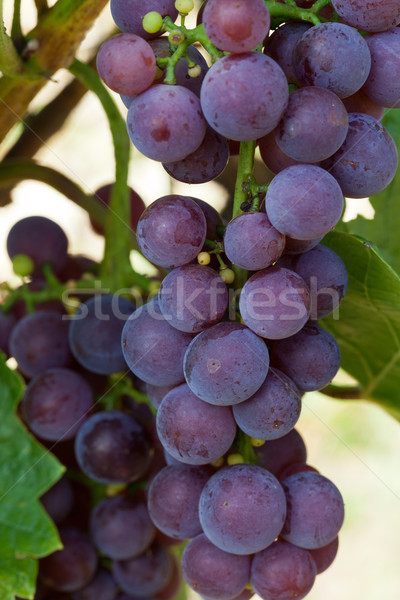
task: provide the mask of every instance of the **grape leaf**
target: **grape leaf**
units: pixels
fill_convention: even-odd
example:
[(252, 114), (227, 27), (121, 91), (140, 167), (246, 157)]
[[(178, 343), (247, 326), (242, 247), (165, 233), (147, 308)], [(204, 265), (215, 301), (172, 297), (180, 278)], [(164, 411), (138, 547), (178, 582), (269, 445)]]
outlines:
[(333, 249), (345, 262), (349, 276), (349, 289), (339, 309), (339, 318), (335, 319), (332, 315), (322, 320), (321, 325), (333, 334), (339, 343), (342, 355), (342, 367), (362, 385), (362, 397), (380, 404), (400, 421), (400, 278), (396, 273), (380, 256), (371, 243), (355, 236), (334, 231), (325, 236), (323, 243)]
[(37, 571), (37, 558), (44, 556), (61, 547), (61, 543), (55, 526), (37, 499), (60, 477), (64, 469), (60, 463), (27, 432), (15, 413), (17, 404), (23, 392), (24, 385), (22, 379), (5, 364), (4, 357), (0, 355), (0, 445), (1, 449), (0, 480), (0, 600), (14, 600), (15, 595), (25, 598), (33, 598)]
[[(373, 242), (377, 247), (385, 260), (400, 274), (400, 238), (399, 234), (400, 226), (400, 212), (399, 208), (400, 188), (400, 168), (390, 185), (380, 193), (370, 198), (370, 202), (375, 210), (375, 218), (370, 220), (360, 215), (355, 219), (342, 224), (337, 229), (358, 235)], [(398, 149), (400, 152), (400, 111), (394, 110), (389, 110), (382, 120), (383, 125), (387, 128), (397, 143)]]

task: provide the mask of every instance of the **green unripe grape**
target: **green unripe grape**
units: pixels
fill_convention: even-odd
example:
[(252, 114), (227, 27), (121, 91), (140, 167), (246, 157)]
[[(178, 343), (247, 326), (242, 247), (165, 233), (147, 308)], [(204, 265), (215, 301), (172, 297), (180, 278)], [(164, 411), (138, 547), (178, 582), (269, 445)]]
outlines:
[(207, 265), (210, 263), (211, 259), (211, 257), (209, 253), (207, 252), (200, 252), (197, 257), (198, 263), (201, 265)]
[(228, 465), (233, 466), (231, 465), (242, 464), (246, 463), (242, 455), (238, 453), (236, 453), (228, 455), (227, 460)]
[(144, 16), (142, 24), (144, 30), (148, 33), (157, 33), (161, 29), (163, 21), (162, 15), (155, 11), (151, 11)]
[(200, 65), (195, 65), (193, 66), (188, 68), (188, 73), (189, 77), (195, 78), (199, 76), (201, 73), (201, 69)]
[(263, 446), (266, 442), (265, 440), (261, 440), (256, 438), (251, 438), (250, 440), (253, 447), (259, 447)]
[(178, 11), (181, 14), (187, 15), (194, 7), (194, 3), (193, 0), (176, 0), (175, 3), (175, 7)]
[(13, 270), (15, 274), (21, 277), (25, 277), (29, 275), (33, 272), (34, 268), (34, 264), (31, 258), (24, 254), (18, 254), (13, 257), (12, 262)]
[(219, 274), (223, 280), (226, 284), (232, 284), (235, 278), (235, 273), (230, 269), (226, 267), (227, 268), (220, 269)]

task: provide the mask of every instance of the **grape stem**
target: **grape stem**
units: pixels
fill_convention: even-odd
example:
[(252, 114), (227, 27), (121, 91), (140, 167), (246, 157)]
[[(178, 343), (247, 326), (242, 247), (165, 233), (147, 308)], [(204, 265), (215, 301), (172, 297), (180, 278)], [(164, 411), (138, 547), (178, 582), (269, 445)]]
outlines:
[(331, 384), (320, 390), (323, 395), (340, 400), (358, 400), (363, 399), (363, 388), (360, 386), (340, 386)]
[(282, 4), (277, 2), (273, 0), (265, 0), (265, 3), (272, 18), (279, 17), (285, 17), (296, 20), (302, 20), (310, 22), (316, 25), (320, 24), (320, 19), (316, 16), (315, 11), (311, 12), (311, 9), (302, 9), (295, 5), (290, 4)]
[(331, 0), (317, 0), (311, 7), (310, 9), (311, 11), (312, 12), (316, 14), (331, 2)]

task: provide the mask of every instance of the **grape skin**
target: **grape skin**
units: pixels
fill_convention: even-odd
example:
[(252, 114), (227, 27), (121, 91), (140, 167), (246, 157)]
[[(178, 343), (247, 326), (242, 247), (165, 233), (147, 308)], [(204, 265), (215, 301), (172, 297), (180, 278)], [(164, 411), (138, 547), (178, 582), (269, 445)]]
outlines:
[(123, 591), (138, 598), (151, 596), (160, 592), (167, 583), (171, 575), (173, 566), (173, 560), (163, 546), (156, 542), (142, 554), (134, 558), (122, 561), (113, 561), (112, 567), (112, 571), (114, 578)]
[(234, 439), (236, 431), (236, 425), (229, 407), (223, 406), (214, 406), (201, 400), (194, 395), (187, 384), (182, 384), (167, 394), (162, 401), (157, 413), (156, 423), (158, 436), (165, 449), (176, 459), (184, 463), (194, 465), (205, 465), (223, 456), (229, 449)]
[(300, 162), (291, 158), (284, 153), (278, 145), (275, 138), (275, 132), (273, 131), (259, 139), (259, 147), (262, 160), (272, 173), (276, 174), (288, 167), (298, 164)]
[(162, 33), (151, 34), (145, 31), (142, 26), (143, 17), (149, 12), (154, 11), (160, 13), (163, 17), (169, 15), (174, 22), (177, 17), (178, 12), (175, 7), (175, 0), (111, 0), (110, 8), (112, 16), (118, 28), (122, 31), (136, 34), (144, 39), (150, 39), (158, 36)]
[(400, 8), (398, 0), (385, 0), (383, 3), (382, 0), (332, 0), (332, 5), (340, 16), (350, 25), (358, 29), (370, 32), (384, 31), (399, 24), (400, 22)]
[(372, 63), (370, 72), (362, 91), (371, 101), (380, 106), (391, 108), (400, 108), (400, 31), (397, 27), (384, 32), (371, 35), (366, 38), (367, 43), (371, 53)]
[(71, 600), (114, 600), (117, 596), (117, 585), (111, 574), (107, 569), (100, 567), (91, 581), (86, 586), (71, 594)]
[(305, 444), (300, 434), (296, 429), (292, 429), (289, 433), (282, 437), (277, 439), (268, 441), (260, 447), (254, 449), (258, 459), (258, 465), (266, 469), (278, 477), (285, 468), (292, 464), (305, 463), (307, 458), (307, 453)]
[(208, 598), (218, 598), (218, 600), (229, 600), (235, 597), (243, 591), (248, 582), (250, 574), (250, 557), (246, 555), (241, 556), (226, 552), (218, 548), (209, 541), (205, 535), (201, 533), (191, 540), (183, 552), (181, 564), (183, 577), (190, 587), (199, 594)]
[(184, 359), (184, 372), (185, 378), (190, 388), (195, 395), (208, 403), (222, 406), (236, 404), (245, 400), (257, 391), (263, 383), (268, 372), (269, 364), (269, 357), (267, 345), (249, 329), (242, 324), (231, 322), (222, 322), (203, 332), (194, 338), (187, 350)]
[(170, 86), (158, 84), (151, 87), (134, 98), (128, 110), (127, 119), (128, 132), (134, 146), (144, 155), (153, 160), (163, 162), (172, 162), (182, 160), (196, 150), (203, 140), (206, 132), (206, 125), (197, 96), (188, 89), (178, 85)]
[(73, 507), (74, 497), (73, 489), (69, 479), (65, 476), (64, 476), (56, 482), (47, 492), (40, 497), (40, 500), (51, 519), (57, 524), (61, 523), (68, 515)]
[(258, 552), (271, 544), (281, 531), (286, 515), (286, 501), (282, 487), (274, 476), (263, 468), (248, 464), (241, 464), (222, 468), (208, 480), (201, 495), (199, 505), (199, 516), (204, 533), (211, 542), (222, 550), (235, 554), (244, 555)]
[(200, 98), (202, 110), (209, 125), (219, 133), (229, 139), (239, 141), (246, 141), (262, 137), (274, 129), (278, 123), (286, 107), (288, 100), (288, 87), (286, 78), (281, 68), (272, 59), (265, 55), (252, 52), (226, 56), (219, 60), (210, 68), (205, 77), (202, 85)]
[(289, 22), (284, 24), (274, 31), (266, 41), (264, 51), (270, 57), (277, 62), (284, 72), (289, 83), (299, 84), (294, 72), (292, 62), (292, 56), (294, 47), (298, 39), (308, 30), (312, 27), (311, 24), (303, 22)]
[(337, 536), (334, 540), (327, 545), (320, 548), (308, 550), (316, 565), (317, 570), (317, 574), (324, 572), (333, 562), (337, 554), (338, 550), (339, 543), (339, 539)]

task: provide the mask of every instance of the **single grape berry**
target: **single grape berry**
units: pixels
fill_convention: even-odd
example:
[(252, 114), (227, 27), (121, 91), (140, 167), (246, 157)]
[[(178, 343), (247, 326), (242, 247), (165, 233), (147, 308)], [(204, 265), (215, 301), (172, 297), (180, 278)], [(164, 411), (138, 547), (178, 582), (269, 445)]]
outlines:
[(155, 11), (151, 11), (145, 15), (143, 19), (142, 25), (144, 30), (148, 33), (152, 34), (157, 32), (161, 29), (163, 20), (161, 15)]

